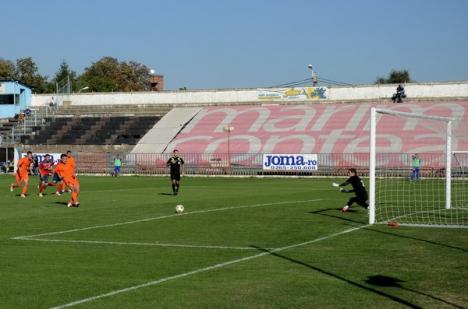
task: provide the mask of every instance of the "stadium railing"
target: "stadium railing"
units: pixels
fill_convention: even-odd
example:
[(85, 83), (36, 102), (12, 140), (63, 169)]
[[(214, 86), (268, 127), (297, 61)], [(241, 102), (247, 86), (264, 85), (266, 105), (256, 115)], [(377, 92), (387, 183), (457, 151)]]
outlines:
[[(335, 176), (346, 177), (348, 168), (357, 168), (359, 175), (367, 176), (369, 167), (369, 153), (327, 153), (317, 154), (318, 167), (315, 171), (293, 170), (289, 171), (279, 170), (263, 170), (263, 154), (259, 153), (252, 154), (244, 153), (240, 154), (236, 153), (229, 154), (223, 153), (210, 154), (204, 153), (184, 153), (180, 155), (185, 161), (184, 169), (186, 175), (221, 175), (244, 176), (279, 176), (283, 175), (298, 176)], [(118, 155), (122, 160), (122, 175), (167, 175), (168, 171), (166, 164), (171, 154), (144, 154), (122, 153)], [(96, 153), (85, 152), (76, 154), (77, 168), (77, 174), (110, 174), (113, 170), (113, 164), (116, 154), (108, 153)], [(391, 168), (398, 177), (409, 177), (412, 171), (411, 162), (411, 154), (385, 154), (381, 161), (385, 159), (384, 169)], [(421, 155), (423, 163), (420, 172), (422, 177), (443, 177), (445, 170), (441, 163), (443, 159), (443, 154), (434, 153)]]

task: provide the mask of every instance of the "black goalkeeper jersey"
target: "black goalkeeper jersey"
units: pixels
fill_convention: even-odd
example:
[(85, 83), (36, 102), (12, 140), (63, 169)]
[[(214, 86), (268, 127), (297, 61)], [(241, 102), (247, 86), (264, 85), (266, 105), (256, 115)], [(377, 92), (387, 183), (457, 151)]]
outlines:
[(357, 196), (367, 196), (367, 192), (365, 187), (362, 181), (358, 176), (355, 175), (350, 177), (344, 182), (339, 186), (344, 186), (348, 184), (349, 184), (352, 186), (353, 190), (348, 192), (355, 192)]
[(172, 156), (167, 162), (167, 166), (171, 167), (170, 168), (170, 173), (173, 174), (180, 174), (181, 167), (184, 163), (184, 161), (181, 157), (177, 156)]

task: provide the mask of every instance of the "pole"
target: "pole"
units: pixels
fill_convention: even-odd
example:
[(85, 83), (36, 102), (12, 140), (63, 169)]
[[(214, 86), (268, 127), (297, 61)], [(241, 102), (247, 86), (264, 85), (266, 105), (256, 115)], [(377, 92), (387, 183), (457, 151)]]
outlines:
[(223, 129), (226, 133), (227, 131), (227, 144), (228, 150), (227, 148), (228, 154), (228, 168), (230, 174), (231, 172), (231, 160), (230, 143), (230, 134), (234, 129), (235, 128), (229, 125), (226, 125)]
[(451, 136), (452, 126), (452, 122), (451, 120), (447, 122), (446, 143), (446, 203), (445, 208), (450, 210), (451, 206), (451, 161), (452, 157), (451, 142), (452, 137)]
[(228, 127), (228, 132), (227, 130), (228, 136), (228, 140), (227, 138), (228, 146), (228, 167), (230, 171), (231, 167), (231, 162), (230, 145), (230, 127)]
[(370, 127), (369, 148), (369, 224), (375, 224), (375, 182), (376, 160), (376, 148), (375, 150), (376, 144), (376, 110), (373, 106), (371, 109)]

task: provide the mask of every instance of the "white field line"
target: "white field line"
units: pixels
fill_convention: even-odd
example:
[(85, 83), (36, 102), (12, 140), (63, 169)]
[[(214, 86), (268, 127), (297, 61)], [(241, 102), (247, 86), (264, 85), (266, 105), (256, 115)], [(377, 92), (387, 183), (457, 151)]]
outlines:
[(163, 278), (137, 285), (117, 290), (91, 297), (82, 299), (55, 307), (51, 307), (50, 309), (60, 309), (70, 307), (104, 298), (146, 287), (153, 286), (172, 280), (220, 268), (234, 264), (254, 259), (268, 255), (272, 253), (307, 245), (325, 240), (361, 229), (370, 226), (368, 225), (363, 225), (325, 236), (301, 243), (278, 248), (267, 252), (263, 252), (258, 254), (213, 265), (188, 272)]
[[(217, 249), (245, 250), (258, 250), (258, 248), (252, 247), (228, 246), (206, 245), (195, 245), (185, 244), (163, 243), (155, 242), (157, 243), (133, 242), (119, 242), (111, 241), (89, 240), (76, 240), (56, 239), (34, 238), (27, 238), (22, 238), (21, 240), (39, 241), (46, 242), (54, 242), (75, 243), (98, 244), (121, 245), (146, 246), (174, 247), (189, 248)], [(265, 248), (268, 250), (273, 250), (277, 248)]]
[(86, 227), (54, 232), (44, 233), (32, 235), (18, 236), (9, 238), (15, 240), (21, 240), (44, 236), (56, 235), (75, 232), (94, 229), (113, 227), (118, 226), (138, 223), (164, 219), (168, 218), (179, 217), (189, 215), (204, 213), (215, 212), (236, 209), (249, 208), (278, 205), (303, 203), (319, 201), (323, 199), (309, 199), (311, 200), (288, 201), (268, 203), (234, 206), (218, 208), (214, 209), (202, 210), (189, 212), (185, 212), (181, 214), (174, 214), (148, 218), (131, 221), (117, 223), (111, 224), (101, 225)]

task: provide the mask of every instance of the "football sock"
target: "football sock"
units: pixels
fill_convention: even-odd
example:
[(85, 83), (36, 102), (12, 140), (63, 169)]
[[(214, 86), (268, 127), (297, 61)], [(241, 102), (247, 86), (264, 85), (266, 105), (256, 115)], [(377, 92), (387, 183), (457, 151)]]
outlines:
[(176, 192), (176, 185), (174, 184), (172, 184), (172, 188), (173, 192)]

